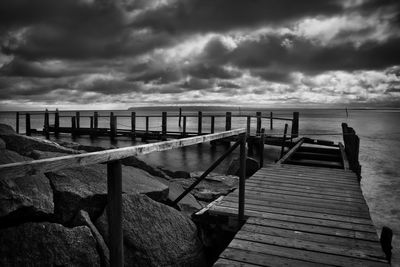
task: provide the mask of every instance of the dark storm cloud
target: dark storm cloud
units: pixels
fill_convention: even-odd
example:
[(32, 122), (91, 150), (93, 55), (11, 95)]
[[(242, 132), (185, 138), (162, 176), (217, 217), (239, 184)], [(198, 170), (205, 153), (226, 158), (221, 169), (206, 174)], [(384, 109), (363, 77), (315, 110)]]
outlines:
[(241, 86), (233, 82), (227, 81), (220, 81), (222, 82), (218, 82), (217, 85), (218, 86), (224, 88), (232, 88), (237, 89), (241, 88)]
[(35, 77), (59, 77), (69, 75), (67, 74), (71, 72), (67, 70), (61, 71), (56, 70), (47, 67), (43, 67), (38, 64), (15, 57), (12, 61), (0, 68), (0, 75), (9, 76)]
[(274, 24), (306, 16), (319, 15), (327, 15), (340, 12), (342, 7), (339, 1), (333, 1), (329, 0), (325, 1), (315, 0), (297, 1), (287, 0), (273, 1), (257, 0), (247, 1), (231, 0), (187, 0), (185, 1), (176, 1), (168, 5), (163, 5), (158, 8), (149, 10), (140, 15), (133, 25), (144, 27), (151, 27), (158, 30), (163, 30), (172, 33), (203, 32), (216, 31), (224, 31), (239, 28), (245, 28), (257, 26), (267, 23)]
[(241, 76), (241, 72), (237, 70), (230, 70), (222, 66), (203, 64), (200, 63), (189, 67), (187, 70), (187, 73), (195, 77), (203, 79), (218, 78), (224, 79), (228, 79), (237, 78)]

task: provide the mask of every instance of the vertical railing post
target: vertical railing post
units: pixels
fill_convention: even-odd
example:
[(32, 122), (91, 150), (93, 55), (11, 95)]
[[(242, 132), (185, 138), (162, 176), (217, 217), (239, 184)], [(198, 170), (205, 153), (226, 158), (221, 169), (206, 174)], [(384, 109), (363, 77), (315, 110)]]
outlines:
[(19, 133), (19, 112), (16, 112), (16, 133)]
[(250, 131), (251, 127), (250, 129), (251, 126), (251, 116), (247, 116), (247, 127), (246, 131), (249, 136), (250, 134), (251, 129)]
[(260, 167), (261, 168), (263, 167), (264, 157), (264, 152), (265, 136), (265, 129), (263, 128), (261, 129), (260, 144), (260, 150), (259, 148), (260, 157), (259, 161)]
[(110, 257), (110, 266), (114, 266), (119, 267), (124, 265), (123, 231), (122, 222), (122, 169), (120, 161), (113, 161), (107, 163), (107, 195), (108, 203), (107, 208), (108, 222)]
[(273, 130), (273, 112), (270, 112), (270, 130)]
[(135, 112), (131, 112), (131, 136), (134, 141), (136, 137), (136, 114)]
[(167, 128), (167, 112), (162, 112), (162, 129), (161, 133), (162, 131), (161, 138), (162, 140), (166, 140)]
[(98, 135), (97, 134), (98, 126), (98, 113), (96, 110), (94, 113), (94, 126), (93, 124), (94, 132), (94, 136)]
[(49, 121), (49, 113), (47, 109), (46, 108), (44, 115), (44, 125), (43, 132), (47, 140), (48, 138), (49, 140), (50, 135), (49, 134), (49, 126), (50, 128)]
[(76, 119), (73, 115), (73, 117), (71, 117), (71, 136), (74, 138), (76, 134)]
[(75, 116), (76, 118), (76, 126), (78, 130), (80, 127), (80, 113), (81, 112), (77, 111)]
[(281, 150), (280, 158), (282, 158), (284, 154), (284, 150), (285, 146), (287, 133), (288, 125), (289, 124), (285, 124), (284, 132), (282, 141)]
[(215, 116), (211, 116), (211, 130), (210, 128), (211, 133), (214, 133), (215, 131)]
[(260, 112), (256, 112), (256, 117), (257, 121), (256, 128), (256, 135), (259, 135), (261, 130), (261, 117), (262, 113)]
[(117, 124), (117, 118), (112, 111), (111, 113), (110, 111), (110, 136), (111, 140), (115, 140), (117, 129), (116, 130)]
[(59, 135), (59, 126), (60, 124), (59, 117), (60, 119), (59, 114), (58, 108), (55, 113), (54, 124), (54, 129), (55, 137), (57, 137), (58, 139)]
[(31, 127), (30, 114), (28, 113), (26, 113), (25, 118), (25, 124), (26, 134), (27, 136), (31, 136)]
[(231, 122), (232, 116), (231, 112), (226, 112), (226, 123), (225, 127), (226, 125), (225, 130), (227, 131), (231, 130)]
[(145, 119), (145, 130), (146, 136), (149, 132), (149, 116), (146, 116)]
[(200, 111), (198, 111), (198, 129), (197, 134), (200, 135), (202, 134), (202, 112)]
[(181, 126), (182, 112), (182, 108), (179, 108), (179, 120), (178, 125), (180, 129)]
[(244, 222), (244, 216), (245, 194), (245, 189), (246, 167), (246, 133), (240, 135), (240, 169), (239, 180), (239, 184), (238, 215), (238, 227), (240, 227), (241, 223)]
[(183, 116), (183, 125), (182, 136), (185, 137), (186, 135), (186, 123), (187, 117), (185, 116)]
[(299, 112), (293, 112), (292, 126), (291, 129), (291, 138), (297, 138), (299, 134)]

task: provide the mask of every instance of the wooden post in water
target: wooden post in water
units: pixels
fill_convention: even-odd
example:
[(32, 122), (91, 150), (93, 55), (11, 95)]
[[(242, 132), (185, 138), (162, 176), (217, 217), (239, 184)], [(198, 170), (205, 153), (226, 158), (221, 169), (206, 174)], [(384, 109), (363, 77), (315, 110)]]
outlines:
[(263, 128), (261, 129), (260, 144), (259, 152), (260, 154), (259, 163), (261, 169), (263, 167), (264, 157), (264, 152), (265, 136), (265, 129)]
[(94, 113), (94, 122), (93, 127), (94, 131), (93, 136), (97, 136), (98, 124), (98, 113), (96, 110)]
[(16, 133), (19, 133), (19, 112), (16, 112)]
[(232, 113), (230, 112), (226, 112), (226, 123), (225, 127), (226, 131), (232, 130), (231, 129), (231, 125)]
[(146, 140), (147, 136), (149, 133), (149, 116), (146, 116), (145, 119), (145, 134), (143, 139), (142, 137), (142, 140)]
[(246, 131), (248, 135), (250, 135), (251, 127), (250, 129), (251, 125), (251, 116), (247, 116), (247, 127)]
[(44, 125), (43, 132), (47, 140), (50, 136), (49, 135), (49, 126), (50, 128), (49, 121), (49, 113), (47, 109), (46, 108), (44, 115)]
[(211, 130), (210, 128), (211, 133), (214, 133), (215, 131), (215, 116), (211, 116)]
[(115, 140), (116, 134), (117, 118), (118, 117), (114, 116), (114, 113), (112, 112), (110, 112), (110, 136), (111, 140)]
[(284, 156), (284, 152), (286, 140), (288, 125), (289, 124), (285, 124), (284, 132), (282, 141), (281, 150), (280, 158), (282, 158)]
[(299, 112), (293, 112), (293, 118), (292, 122), (291, 137), (293, 138), (297, 138), (299, 134)]
[(392, 251), (392, 244), (393, 232), (389, 227), (385, 226), (384, 225), (381, 231), (380, 241), (383, 252), (384, 252), (389, 263), (391, 263)]
[(90, 116), (90, 129), (93, 129), (94, 125), (94, 120), (93, 116)]
[(168, 139), (166, 139), (167, 129), (167, 112), (162, 112), (162, 128), (161, 139), (165, 141), (166, 140)]
[(183, 127), (182, 134), (184, 138), (186, 135), (186, 118), (188, 117), (184, 116), (183, 117)]
[(358, 136), (356, 134), (353, 128), (349, 127), (346, 123), (342, 123), (343, 137), (343, 138), (345, 145), (345, 151), (348, 158), (349, 164), (350, 169), (357, 174), (359, 181), (361, 180), (361, 166), (359, 163), (359, 152), (360, 140)]
[(273, 130), (273, 112), (270, 112), (270, 130)]
[(107, 197), (108, 201), (107, 208), (108, 226), (109, 238), (110, 260), (110, 266), (120, 267), (124, 265), (123, 235), (122, 220), (122, 167), (120, 161), (113, 161), (107, 163)]
[(198, 111), (198, 132), (197, 130), (198, 135), (201, 135), (202, 133), (202, 112), (200, 111)]
[(261, 117), (262, 113), (260, 112), (256, 112), (256, 117), (257, 121), (256, 128), (256, 135), (259, 135), (261, 131)]
[(131, 136), (134, 141), (136, 137), (136, 114), (135, 112), (131, 112)]
[(181, 123), (182, 113), (182, 108), (179, 108), (179, 121), (178, 126), (181, 127)]
[(76, 115), (76, 126), (78, 130), (80, 127), (80, 113), (81, 112), (77, 111), (75, 117)]
[(239, 180), (238, 209), (238, 229), (243, 221), (244, 223), (244, 216), (245, 194), (245, 190), (246, 168), (246, 134), (241, 134), (240, 137), (241, 142), (240, 145), (240, 167)]
[(31, 129), (30, 114), (28, 113), (26, 113), (25, 118), (25, 124), (26, 134), (27, 136), (31, 136)]
[(76, 134), (76, 119), (73, 115), (73, 117), (71, 117), (71, 134), (72, 138), (75, 138)]
[(59, 112), (57, 108), (55, 115), (54, 124), (54, 129), (55, 137), (57, 137), (58, 139), (59, 135), (59, 124), (60, 126), (59, 117)]

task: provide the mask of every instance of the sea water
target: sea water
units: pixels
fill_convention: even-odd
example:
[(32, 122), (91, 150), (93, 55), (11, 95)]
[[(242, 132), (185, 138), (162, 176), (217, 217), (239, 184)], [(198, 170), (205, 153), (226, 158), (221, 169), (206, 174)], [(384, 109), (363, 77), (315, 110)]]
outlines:
[[(341, 123), (346, 122), (349, 126), (354, 128), (360, 139), (360, 162), (362, 166), (362, 174), (361, 187), (378, 234), (384, 225), (390, 227), (394, 233), (392, 266), (400, 266), (400, 122), (400, 110), (368, 109), (349, 110), (337, 109), (255, 109), (247, 108), (228, 109), (211, 107), (183, 107), (183, 114), (187, 116), (187, 131), (197, 132), (197, 111), (201, 110), (203, 114), (203, 132), (210, 131), (211, 121), (207, 114), (222, 115), (215, 118), (215, 131), (222, 131), (225, 127), (225, 120), (223, 116), (226, 111), (232, 111), (232, 115), (255, 115), (255, 111), (262, 111), (264, 116), (269, 116), (272, 110), (274, 117), (291, 118), (294, 110), (300, 112), (299, 131), (300, 135), (318, 139), (342, 142)], [(198, 171), (207, 169), (227, 148), (223, 146), (212, 147), (208, 144), (203, 144), (162, 152), (151, 153), (140, 158), (154, 165), (176, 170)], [(73, 140), (82, 144), (106, 147), (121, 147), (139, 144), (140, 140), (134, 141), (129, 138), (119, 138), (115, 142), (106, 137), (91, 139), (87, 137), (78, 137)], [(178, 115), (178, 107), (165, 107), (154, 109), (136, 109), (136, 127), (143, 130), (145, 126), (145, 118), (141, 115), (160, 115), (162, 111), (167, 111), (169, 115)], [(288, 123), (290, 133), (290, 122), (274, 120), (273, 125), (273, 130), (270, 130), (269, 119), (265, 118), (262, 122), (262, 126), (268, 135), (282, 136), (285, 123)], [(127, 117), (118, 117), (117, 127), (123, 129), (130, 129), (130, 119), (131, 111), (114, 110), (114, 115)], [(43, 112), (30, 112), (32, 128), (43, 129)], [(0, 112), (0, 123), (5, 123), (15, 127), (15, 112)], [(265, 150), (266, 161), (272, 162), (279, 157), (279, 149), (267, 146)], [(89, 127), (90, 120), (89, 116), (93, 116), (93, 111), (80, 111), (80, 127)], [(109, 127), (109, 117), (110, 111), (99, 111), (99, 127)], [(161, 131), (161, 117), (149, 117), (149, 129)], [(232, 129), (246, 127), (246, 117), (233, 117), (232, 122)], [(168, 117), (168, 130), (181, 131), (177, 118)], [(238, 154), (234, 154), (218, 167), (217, 171), (223, 172), (227, 167), (231, 159)], [(68, 117), (60, 117), (60, 126), (70, 126), (72, 120)], [(25, 132), (24, 116), (20, 115), (20, 132)], [(61, 116), (75, 115), (75, 111), (60, 111)], [(71, 141), (70, 135), (61, 135), (60, 141)], [(257, 122), (253, 117), (251, 124), (253, 130)], [(54, 115), (50, 114), (50, 123), (54, 121)]]

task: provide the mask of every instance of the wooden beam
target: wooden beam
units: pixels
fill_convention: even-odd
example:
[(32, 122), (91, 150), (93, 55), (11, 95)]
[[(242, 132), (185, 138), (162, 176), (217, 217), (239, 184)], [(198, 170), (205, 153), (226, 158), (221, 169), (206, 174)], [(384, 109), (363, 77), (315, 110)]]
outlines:
[(211, 116), (211, 130), (210, 128), (211, 133), (214, 133), (215, 129), (215, 116)]
[(270, 130), (273, 130), (273, 112), (270, 112)]
[(293, 117), (291, 131), (291, 137), (293, 138), (297, 138), (299, 134), (299, 112), (293, 112)]
[(25, 118), (25, 124), (26, 134), (27, 136), (31, 136), (31, 127), (30, 114), (28, 113), (26, 113)]
[(50, 136), (49, 133), (50, 124), (49, 119), (49, 113), (47, 109), (46, 110), (44, 114), (44, 127), (43, 131), (45, 135), (46, 139), (49, 139)]
[(19, 133), (19, 112), (16, 112), (16, 133)]
[(281, 152), (280, 157), (282, 158), (284, 154), (284, 150), (285, 146), (286, 138), (288, 126), (288, 124), (285, 124), (284, 132), (282, 141)]
[(285, 162), (287, 160), (300, 148), (304, 141), (304, 138), (300, 139), (292, 149), (291, 149), (282, 157), (281, 158), (277, 163), (277, 164), (281, 164)]
[(57, 109), (55, 114), (54, 121), (54, 131), (55, 137), (57, 137), (58, 139), (59, 135), (60, 121), (59, 117), (60, 118), (58, 109)]
[(198, 113), (198, 132), (197, 130), (198, 135), (201, 135), (202, 133), (202, 113), (200, 110)]
[(250, 135), (251, 123), (251, 116), (247, 116), (247, 130), (246, 130), (248, 135)]
[(80, 113), (78, 110), (75, 115), (76, 119), (76, 128), (79, 129), (80, 127)]
[(261, 119), (262, 113), (260, 112), (256, 112), (257, 123), (256, 126), (256, 135), (259, 135), (261, 131)]
[(122, 221), (122, 167), (120, 161), (112, 161), (107, 164), (107, 192), (108, 203), (107, 207), (108, 223), (109, 236), (110, 254), (110, 266), (116, 266), (120, 267), (124, 265), (123, 235)]
[(136, 134), (136, 114), (135, 112), (131, 112), (131, 136), (133, 140), (135, 140)]
[(264, 152), (265, 136), (265, 130), (263, 127), (261, 130), (260, 142), (260, 146), (259, 150), (260, 156), (259, 160), (260, 168), (262, 168), (264, 164)]
[(14, 177), (18, 177), (40, 173), (55, 171), (66, 168), (77, 167), (106, 162), (122, 159), (127, 157), (147, 154), (158, 151), (163, 151), (211, 141), (239, 135), (240, 134), (245, 133), (245, 129), (237, 129), (229, 131), (222, 132), (206, 135), (198, 136), (181, 139), (154, 143), (108, 150), (82, 154), (65, 156), (39, 160), (14, 163), (0, 165), (1, 178)]
[(167, 112), (162, 112), (162, 127), (161, 136), (162, 134), (161, 138), (162, 140), (166, 140), (167, 128)]
[(226, 123), (225, 127), (226, 125), (225, 130), (227, 131), (231, 130), (231, 126), (232, 114), (231, 112), (226, 112)]
[(245, 133), (241, 135), (240, 140), (240, 164), (239, 183), (239, 187), (238, 192), (239, 190), (238, 203), (238, 230), (239, 228), (244, 221), (245, 198), (245, 190), (246, 168), (246, 162), (247, 158), (246, 153), (246, 133)]

